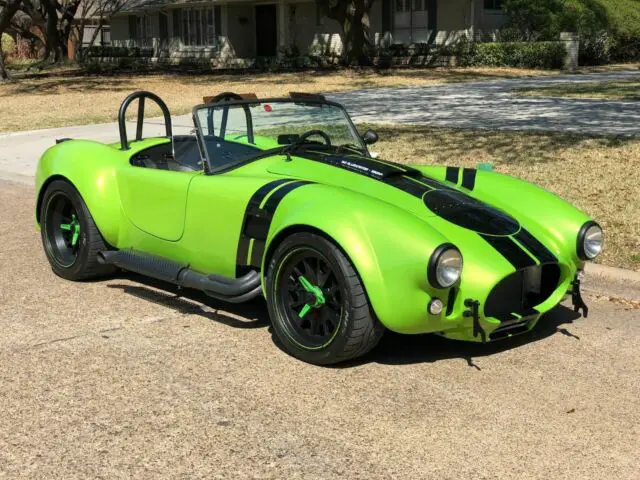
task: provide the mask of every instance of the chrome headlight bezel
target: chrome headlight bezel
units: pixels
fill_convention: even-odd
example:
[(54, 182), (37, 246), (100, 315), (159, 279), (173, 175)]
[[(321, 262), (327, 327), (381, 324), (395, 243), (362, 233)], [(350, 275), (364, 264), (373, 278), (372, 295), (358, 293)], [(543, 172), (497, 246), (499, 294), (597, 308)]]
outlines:
[[(594, 221), (587, 222), (581, 227), (577, 237), (577, 254), (580, 259), (586, 261), (594, 260), (602, 251), (604, 243), (604, 233), (599, 224)], [(588, 245), (589, 241), (593, 242), (598, 235), (600, 237), (599, 244), (595, 252), (593, 247)]]
[[(427, 271), (427, 275), (429, 283), (432, 287), (439, 289), (444, 289), (449, 288), (456, 284), (460, 279), (463, 267), (463, 260), (462, 255), (458, 248), (449, 242), (440, 246), (434, 251), (429, 260)], [(457, 275), (455, 272), (457, 269)]]

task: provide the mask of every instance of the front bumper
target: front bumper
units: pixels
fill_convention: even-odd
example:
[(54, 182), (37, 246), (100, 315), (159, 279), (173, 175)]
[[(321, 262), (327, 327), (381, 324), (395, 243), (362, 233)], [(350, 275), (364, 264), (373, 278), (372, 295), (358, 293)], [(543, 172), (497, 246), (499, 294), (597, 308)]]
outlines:
[(568, 292), (570, 293), (575, 311), (581, 311), (586, 318), (589, 310), (582, 298), (580, 291), (581, 272), (569, 269), (558, 264), (549, 263), (516, 271), (498, 282), (483, 301), (465, 297), (461, 290), (459, 301), (463, 301), (464, 309), (460, 318), (449, 318), (456, 327), (436, 333), (442, 336), (454, 339), (478, 342), (487, 342), (506, 338), (526, 332), (534, 328), (541, 316), (559, 304)]

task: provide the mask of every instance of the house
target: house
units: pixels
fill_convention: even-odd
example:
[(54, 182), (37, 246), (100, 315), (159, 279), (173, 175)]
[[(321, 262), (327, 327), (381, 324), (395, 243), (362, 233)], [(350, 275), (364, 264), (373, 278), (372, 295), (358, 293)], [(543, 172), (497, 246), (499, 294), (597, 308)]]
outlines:
[[(337, 22), (324, 16), (314, 0), (135, 0), (111, 19), (111, 41), (114, 46), (145, 47), (152, 51), (152, 56), (159, 59), (209, 58), (218, 60), (245, 59), (276, 56), (288, 48), (301, 53), (341, 52), (340, 28)], [(505, 22), (505, 15), (501, 8), (502, 0), (375, 0), (369, 18), (371, 38), (376, 44), (403, 43), (450, 43), (462, 37), (479, 38), (489, 36)]]

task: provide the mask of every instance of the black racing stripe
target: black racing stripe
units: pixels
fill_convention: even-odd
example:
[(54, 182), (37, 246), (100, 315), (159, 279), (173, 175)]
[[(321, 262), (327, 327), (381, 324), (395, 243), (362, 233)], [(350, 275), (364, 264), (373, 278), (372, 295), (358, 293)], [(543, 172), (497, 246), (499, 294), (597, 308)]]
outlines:
[(477, 171), (474, 169), (464, 168), (462, 178), (462, 187), (469, 190), (473, 190), (475, 186), (476, 175)]
[[(282, 200), (288, 193), (301, 186), (313, 183), (306, 181), (295, 181), (287, 180), (284, 185), (274, 191), (271, 188), (271, 194), (268, 198), (263, 208), (258, 207), (267, 195), (256, 205), (250, 201), (245, 212), (245, 218), (240, 237), (236, 262), (236, 271), (239, 272), (246, 266), (260, 268), (265, 249), (266, 240), (274, 213)], [(253, 240), (253, 245), (250, 249), (251, 240)], [(246, 260), (250, 254), (250, 260)]]
[(510, 262), (516, 270), (519, 270), (527, 267), (536, 265), (536, 262), (516, 243), (509, 236), (495, 236), (480, 234), (481, 237), (503, 256), (506, 260)]
[(416, 197), (421, 199), (425, 193), (432, 190), (431, 187), (429, 187), (416, 181), (410, 177), (404, 176), (395, 176), (383, 180), (383, 182), (389, 185), (399, 189)]
[(280, 179), (268, 183), (259, 188), (252, 196), (249, 202), (249, 207), (259, 207), (262, 202), (270, 192), (279, 186), (285, 183), (292, 181), (294, 179)]
[(316, 151), (306, 151), (297, 155), (304, 158), (333, 166), (379, 180), (391, 176), (401, 175), (413, 169), (393, 164), (380, 162), (363, 156), (347, 155), (340, 156)]
[(444, 183), (429, 177), (423, 175), (412, 177), (416, 180), (435, 190), (441, 190), (458, 192), (459, 191)]
[(546, 263), (557, 263), (558, 261), (557, 257), (546, 247), (529, 232), (522, 227), (519, 232), (513, 237), (519, 242), (532, 254), (538, 259), (541, 264)]
[(305, 185), (312, 183), (308, 181), (295, 181), (284, 186), (273, 193), (269, 198), (263, 208), (264, 211), (271, 215), (274, 214), (277, 207), (284, 197), (293, 190)]
[(459, 174), (460, 168), (458, 167), (447, 167), (446, 170), (446, 181), (451, 182), (449, 183), (457, 184), (459, 180)]
[(261, 264), (264, 253), (266, 242), (262, 240), (254, 239), (253, 246), (251, 252), (251, 256), (250, 265), (259, 268)]
[[(247, 265), (247, 257), (249, 252), (250, 240), (256, 235), (261, 235), (261, 231), (265, 229), (265, 222), (269, 222), (265, 217), (260, 211), (259, 207), (269, 193), (278, 187), (288, 182), (292, 182), (292, 179), (278, 179), (262, 186), (253, 194), (248, 203), (245, 212), (237, 249), (236, 266), (242, 266)], [(266, 227), (268, 232), (269, 223), (267, 223)]]

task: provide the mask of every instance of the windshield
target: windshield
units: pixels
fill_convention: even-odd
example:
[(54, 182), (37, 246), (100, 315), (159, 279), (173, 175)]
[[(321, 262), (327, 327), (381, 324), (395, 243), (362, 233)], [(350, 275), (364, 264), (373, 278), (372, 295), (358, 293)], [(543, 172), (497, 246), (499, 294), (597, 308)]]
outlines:
[(258, 100), (252, 101), (221, 103), (197, 108), (195, 114), (196, 124), (212, 170), (216, 170), (249, 161), (269, 153), (276, 153), (289, 147), (309, 148), (335, 151), (344, 149), (353, 153), (368, 154), (365, 146), (344, 109), (338, 105), (321, 102), (309, 102), (294, 100)]

